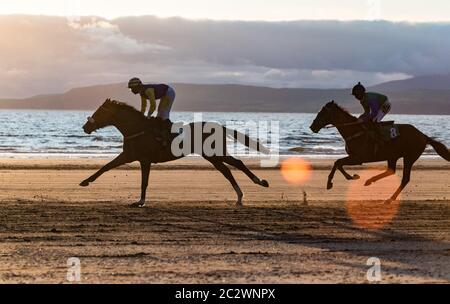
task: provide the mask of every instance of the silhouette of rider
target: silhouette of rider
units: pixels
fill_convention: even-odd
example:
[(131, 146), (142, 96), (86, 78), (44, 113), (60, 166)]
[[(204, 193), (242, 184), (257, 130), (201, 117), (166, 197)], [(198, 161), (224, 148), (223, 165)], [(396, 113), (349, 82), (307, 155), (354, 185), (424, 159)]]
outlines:
[(128, 83), (128, 87), (133, 94), (139, 94), (141, 97), (141, 112), (145, 115), (148, 100), (150, 105), (147, 117), (150, 119), (156, 108), (156, 100), (160, 100), (156, 117), (156, 121), (159, 133), (156, 139), (165, 143), (169, 138), (171, 122), (170, 119), (170, 112), (176, 96), (175, 91), (171, 86), (164, 84), (143, 84), (139, 78), (131, 78)]
[(383, 119), (385, 115), (389, 113), (391, 106), (387, 96), (378, 93), (370, 92), (366, 92), (366, 88), (359, 82), (352, 90), (352, 95), (358, 100), (359, 100), (364, 109), (364, 113), (359, 117), (359, 121), (366, 122), (379, 122)]
[(352, 95), (358, 100), (359, 100), (365, 112), (358, 118), (358, 121), (366, 123), (367, 130), (369, 134), (369, 136), (375, 143), (377, 145), (381, 144), (379, 133), (378, 123), (388, 114), (391, 109), (391, 104), (389, 101), (387, 96), (378, 93), (372, 92), (366, 92), (366, 88), (359, 81), (358, 84), (353, 87), (352, 91)]

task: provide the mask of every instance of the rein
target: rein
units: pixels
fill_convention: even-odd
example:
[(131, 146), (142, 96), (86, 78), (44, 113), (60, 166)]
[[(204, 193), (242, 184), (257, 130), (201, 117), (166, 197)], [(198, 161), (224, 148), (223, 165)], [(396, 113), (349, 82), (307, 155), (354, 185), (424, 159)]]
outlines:
[(325, 128), (329, 129), (332, 128), (336, 128), (350, 126), (364, 124), (364, 122), (352, 122), (354, 123), (349, 123), (336, 125), (326, 126)]
[(365, 132), (363, 131), (361, 131), (357, 133), (344, 139), (346, 142), (351, 141), (362, 136), (362, 134), (363, 136)]
[[(328, 129), (333, 128), (337, 128), (351, 126), (361, 125), (365, 123), (366, 122), (357, 121), (355, 122), (350, 123), (338, 124), (324, 127)], [(365, 133), (364, 131), (360, 131), (353, 135), (345, 138), (343, 139), (347, 142), (351, 141), (360, 137), (364, 135)], [(331, 110), (327, 108), (327, 109), (331, 115)]]
[[(144, 135), (145, 133), (145, 131), (142, 131), (140, 132), (130, 136), (124, 137), (124, 142)], [(112, 116), (116, 116), (116, 114), (111, 110), (107, 108), (103, 105), (102, 105), (99, 107), (103, 109), (103, 111), (110, 112)], [(91, 117), (88, 117), (88, 121), (93, 124), (96, 124), (95, 119)], [(131, 123), (130, 124), (131, 126)]]
[(126, 137), (124, 137), (124, 141), (126, 141), (142, 136), (145, 134), (145, 131), (141, 131), (143, 132), (140, 132), (136, 134)]

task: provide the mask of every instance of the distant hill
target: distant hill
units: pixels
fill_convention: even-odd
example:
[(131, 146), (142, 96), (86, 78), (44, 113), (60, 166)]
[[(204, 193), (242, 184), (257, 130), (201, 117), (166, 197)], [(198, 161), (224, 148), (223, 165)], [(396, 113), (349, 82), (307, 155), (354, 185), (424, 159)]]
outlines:
[[(357, 101), (350, 95), (350, 89), (282, 89), (237, 85), (211, 85), (174, 83), (177, 95), (173, 111), (180, 111), (266, 112), (292, 112), (315, 113), (328, 101), (335, 100), (339, 103), (353, 112), (360, 112), (361, 108)], [(369, 88), (388, 95), (393, 104), (393, 112), (407, 114), (450, 114), (450, 86), (445, 86), (445, 82), (450, 76), (428, 76), (399, 81), (385, 83)], [(96, 109), (107, 97), (127, 102), (137, 107), (139, 106), (139, 97), (131, 94), (124, 83), (100, 85), (73, 89), (63, 94), (44, 95), (23, 99), (0, 100), (0, 109), (55, 109), (88, 110)]]
[(373, 89), (388, 92), (404, 91), (415, 90), (450, 90), (450, 74), (446, 75), (438, 75), (420, 76), (404, 80), (394, 81), (384, 83), (374, 86)]

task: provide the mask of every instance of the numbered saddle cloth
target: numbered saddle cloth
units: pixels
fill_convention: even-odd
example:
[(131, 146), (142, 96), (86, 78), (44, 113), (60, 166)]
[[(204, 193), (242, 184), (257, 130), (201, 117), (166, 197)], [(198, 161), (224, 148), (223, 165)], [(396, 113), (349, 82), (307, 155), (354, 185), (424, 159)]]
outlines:
[(391, 121), (387, 121), (389, 122), (383, 122), (379, 123), (379, 134), (381, 138), (384, 142), (387, 142), (397, 138), (400, 136), (399, 126), (393, 123), (395, 122)]

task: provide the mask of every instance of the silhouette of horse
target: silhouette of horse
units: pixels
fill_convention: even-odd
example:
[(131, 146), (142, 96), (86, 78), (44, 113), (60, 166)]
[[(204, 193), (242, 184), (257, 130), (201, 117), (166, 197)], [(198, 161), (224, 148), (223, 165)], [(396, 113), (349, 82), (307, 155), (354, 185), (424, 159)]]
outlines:
[(357, 175), (350, 176), (343, 168), (344, 165), (360, 165), (364, 163), (378, 162), (387, 160), (388, 164), (388, 171), (373, 177), (366, 181), (365, 186), (368, 186), (384, 178), (395, 174), (397, 161), (402, 157), (404, 162), (403, 177), (400, 186), (392, 196), (386, 203), (390, 203), (396, 200), (398, 196), (410, 181), (411, 170), (413, 165), (423, 153), (429, 143), (441, 157), (450, 162), (450, 153), (446, 146), (439, 142), (425, 135), (412, 125), (402, 124), (398, 125), (400, 135), (381, 148), (374, 151), (371, 145), (370, 138), (366, 131), (366, 127), (363, 123), (359, 123), (357, 118), (353, 116), (333, 101), (326, 104), (320, 111), (310, 127), (313, 132), (317, 133), (323, 128), (330, 124), (336, 127), (346, 143), (346, 149), (349, 156), (336, 161), (328, 178), (327, 187), (329, 191), (333, 186), (332, 180), (337, 169), (342, 173), (347, 180), (353, 180), (361, 178)]
[[(88, 120), (83, 127), (85, 133), (90, 134), (94, 131), (109, 126), (114, 126), (124, 135), (123, 151), (117, 157), (94, 174), (80, 183), (80, 186), (86, 187), (104, 173), (121, 165), (135, 161), (140, 161), (142, 175), (141, 186), (141, 199), (130, 206), (135, 207), (144, 207), (151, 164), (176, 160), (198, 151), (194, 149), (200, 135), (202, 147), (206, 140), (212, 136), (219, 134), (220, 142), (214, 142), (211, 148), (218, 147), (211, 153), (205, 153), (202, 149), (199, 153), (227, 178), (232, 185), (238, 197), (236, 205), (241, 207), (243, 194), (226, 163), (233, 166), (246, 174), (254, 183), (264, 187), (270, 186), (266, 180), (261, 180), (248, 169), (242, 161), (229, 155), (226, 148), (226, 136), (231, 136), (248, 147), (253, 148), (260, 152), (268, 153), (267, 149), (244, 134), (226, 128), (216, 123), (210, 122), (198, 122), (183, 126), (183, 130), (188, 130), (179, 145), (181, 151), (189, 142), (190, 153), (178, 155), (172, 153), (172, 143), (179, 135), (171, 137), (170, 144), (163, 147), (164, 143), (155, 139), (154, 128), (156, 124), (154, 119), (149, 119), (133, 107), (121, 102), (107, 99)], [(200, 133), (195, 131), (207, 124), (209, 132), (202, 128)], [(215, 134), (219, 130), (223, 131)]]

